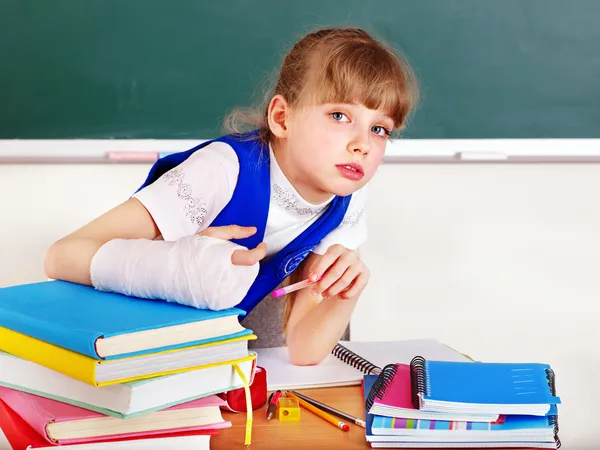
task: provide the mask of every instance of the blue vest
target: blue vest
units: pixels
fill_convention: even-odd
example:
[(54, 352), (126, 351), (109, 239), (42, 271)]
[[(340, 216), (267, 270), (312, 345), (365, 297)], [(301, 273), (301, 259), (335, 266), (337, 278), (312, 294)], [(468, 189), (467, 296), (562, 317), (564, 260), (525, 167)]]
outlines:
[[(169, 170), (183, 162), (193, 153), (203, 148), (212, 142), (223, 142), (229, 144), (237, 154), (240, 168), (237, 183), (230, 201), (209, 226), (218, 226), (235, 225), (256, 227), (257, 233), (250, 237), (231, 241), (249, 248), (253, 248), (263, 241), (268, 217), (270, 196), (270, 158), (268, 145), (250, 135), (243, 137), (225, 136), (214, 140), (205, 142), (187, 151), (168, 155), (160, 159), (153, 165), (145, 182), (138, 190), (152, 183)], [(325, 236), (340, 225), (347, 210), (351, 196), (343, 197), (336, 196), (316, 222), (266, 262), (261, 262), (258, 276), (245, 297), (237, 307), (249, 312), (287, 277), (292, 273)]]

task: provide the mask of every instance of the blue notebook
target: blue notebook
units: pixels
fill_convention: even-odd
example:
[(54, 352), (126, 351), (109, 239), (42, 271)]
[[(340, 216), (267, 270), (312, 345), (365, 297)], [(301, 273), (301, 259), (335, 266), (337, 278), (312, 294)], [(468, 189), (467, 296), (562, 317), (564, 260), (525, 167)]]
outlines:
[(424, 410), (444, 412), (455, 411), (471, 411), (475, 412), (494, 411), (500, 414), (517, 414), (546, 415), (552, 406), (560, 403), (560, 398), (555, 395), (554, 373), (549, 365), (536, 363), (493, 363), (481, 362), (471, 363), (436, 361), (430, 361), (417, 356), (411, 362), (411, 384), (414, 406)]
[[(495, 423), (469, 422), (455, 422), (432, 420), (406, 419), (387, 417), (370, 414), (365, 409), (366, 423), (366, 440), (374, 445), (392, 448), (409, 448), (474, 447), (536, 447), (557, 448), (561, 446), (558, 436), (557, 410), (556, 405), (552, 405), (547, 416), (542, 417), (519, 415), (512, 415), (502, 416), (502, 420)], [(377, 375), (364, 375), (364, 402), (367, 403), (368, 395), (377, 379)]]
[[(367, 404), (368, 395), (378, 377), (377, 375), (364, 375), (363, 382), (363, 404)], [(366, 436), (368, 442), (371, 435), (372, 437), (372, 428), (374, 419), (374, 415), (368, 413), (368, 410), (365, 406)]]
[(219, 341), (247, 335), (253, 333), (239, 324), (239, 316), (245, 315), (245, 311), (235, 308), (219, 311), (201, 310), (169, 302), (128, 297), (120, 294), (100, 292), (92, 287), (61, 281), (50, 281), (4, 288), (0, 288), (0, 326), (97, 359), (113, 359)]
[(419, 419), (405, 419), (373, 415), (372, 428), (377, 430), (374, 434), (403, 434), (407, 435), (416, 434), (428, 434), (432, 435), (449, 433), (434, 433), (451, 431), (457, 434), (461, 431), (469, 432), (476, 431), (485, 431), (508, 432), (520, 430), (547, 430), (551, 432), (549, 436), (553, 436), (556, 421), (557, 409), (554, 404), (547, 416), (513, 415), (500, 416), (501, 420), (489, 423), (486, 422), (454, 421)]

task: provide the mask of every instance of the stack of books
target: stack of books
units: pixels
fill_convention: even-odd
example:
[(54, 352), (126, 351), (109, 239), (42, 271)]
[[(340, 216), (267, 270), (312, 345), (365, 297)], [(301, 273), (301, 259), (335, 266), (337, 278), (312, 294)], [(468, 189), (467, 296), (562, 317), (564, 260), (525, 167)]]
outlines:
[(220, 311), (199, 310), (173, 303), (133, 298), (117, 294), (100, 292), (91, 287), (60, 281), (50, 281), (0, 289), (0, 427), (14, 448), (43, 448), (61, 444), (73, 449), (135, 448), (209, 448), (209, 438), (231, 424), (223, 420), (220, 411), (223, 401), (215, 395), (242, 387), (253, 378), (257, 355), (248, 350), (248, 341), (257, 337), (239, 324), (239, 316), (245, 312), (236, 308)]
[(549, 365), (536, 363), (495, 363), (435, 361), (416, 356), (409, 364), (391, 364), (385, 367), (380, 375), (364, 375), (365, 404), (367, 421), (366, 438), (372, 447), (403, 448), (466, 448), (470, 447), (507, 448), (548, 448), (555, 449), (559, 447), (557, 405), (561, 403), (555, 392), (554, 373)]

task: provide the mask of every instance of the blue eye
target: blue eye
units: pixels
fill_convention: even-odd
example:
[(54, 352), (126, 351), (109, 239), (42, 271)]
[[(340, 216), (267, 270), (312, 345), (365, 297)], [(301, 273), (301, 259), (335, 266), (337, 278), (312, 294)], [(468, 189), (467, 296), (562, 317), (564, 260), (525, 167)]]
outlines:
[(349, 121), (347, 117), (344, 113), (340, 112), (335, 112), (331, 113), (332, 118), (337, 121)]
[(371, 129), (375, 134), (379, 136), (386, 137), (390, 135), (391, 133), (390, 131), (385, 128), (381, 126), (373, 126)]

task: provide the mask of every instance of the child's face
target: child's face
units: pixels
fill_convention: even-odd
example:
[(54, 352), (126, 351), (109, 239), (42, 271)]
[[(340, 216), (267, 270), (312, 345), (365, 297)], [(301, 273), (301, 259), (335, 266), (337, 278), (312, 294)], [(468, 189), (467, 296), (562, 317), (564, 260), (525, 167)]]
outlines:
[(360, 104), (321, 104), (301, 108), (290, 115), (287, 123), (286, 162), (296, 188), (305, 199), (315, 203), (324, 201), (332, 195), (346, 196), (361, 188), (371, 179), (381, 162), (394, 124), (392, 119), (381, 111), (369, 109)]

